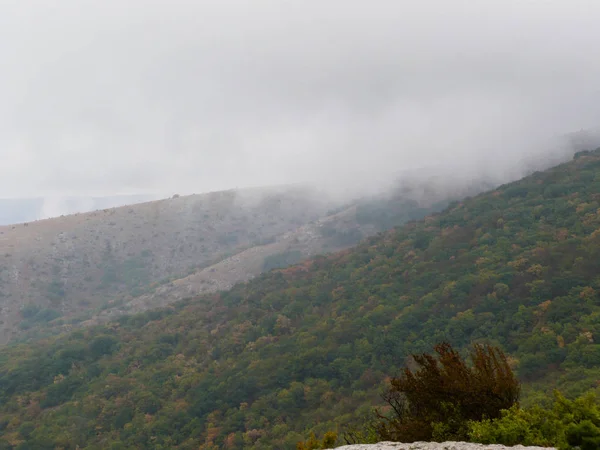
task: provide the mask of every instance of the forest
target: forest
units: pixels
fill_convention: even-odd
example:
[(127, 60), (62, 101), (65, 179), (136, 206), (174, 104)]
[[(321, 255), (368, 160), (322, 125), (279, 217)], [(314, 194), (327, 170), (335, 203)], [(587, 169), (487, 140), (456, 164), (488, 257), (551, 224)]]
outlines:
[(399, 375), (414, 353), (430, 352), (439, 342), (448, 342), (463, 354), (475, 343), (500, 347), (522, 384), (521, 407), (556, 409), (555, 388), (565, 401), (599, 392), (600, 364), (600, 149), (576, 154), (572, 161), (451, 205), (442, 212), (371, 237), (348, 250), (275, 269), (229, 291), (188, 299), (162, 309), (124, 317), (108, 324), (82, 329), (33, 343), (13, 345), (0, 350), (0, 449), (127, 449), (131, 448), (180, 449), (293, 449), (301, 441), (333, 431), (339, 434), (364, 422), (383, 401), (381, 395), (392, 377)]

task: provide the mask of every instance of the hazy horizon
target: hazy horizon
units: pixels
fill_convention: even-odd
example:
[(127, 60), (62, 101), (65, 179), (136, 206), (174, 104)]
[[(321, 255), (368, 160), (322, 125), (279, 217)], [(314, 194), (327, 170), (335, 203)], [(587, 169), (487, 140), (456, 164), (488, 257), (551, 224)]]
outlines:
[(592, 1), (465, 1), (361, 2), (336, 0), (318, 5), (305, 2), (267, 0), (249, 3), (238, 0), (215, 1), (129, 2), (82, 0), (65, 0), (57, 4), (32, 0), (3, 2), (0, 6), (0, 53), (4, 63), (0, 78), (0, 150), (4, 160), (0, 168), (0, 197), (106, 196), (121, 192), (156, 193), (162, 196), (294, 183), (311, 183), (336, 192), (378, 190), (401, 172), (432, 167), (442, 168), (450, 176), (511, 180), (519, 176), (527, 161), (553, 160), (566, 151), (557, 136), (573, 131), (597, 127), (600, 122), (600, 63), (588, 47), (599, 41), (600, 4)]

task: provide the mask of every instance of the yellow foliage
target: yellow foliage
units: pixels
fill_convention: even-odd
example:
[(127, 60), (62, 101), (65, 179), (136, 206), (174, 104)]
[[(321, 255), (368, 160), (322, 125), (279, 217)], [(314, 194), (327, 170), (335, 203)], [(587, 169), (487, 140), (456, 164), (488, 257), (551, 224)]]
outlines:
[(517, 270), (522, 270), (527, 265), (528, 261), (526, 258), (520, 258), (516, 260), (508, 262), (508, 266), (513, 268)]
[(585, 332), (580, 333), (581, 338), (582, 337), (590, 343), (593, 343), (594, 341), (593, 337), (593, 333), (589, 331), (585, 331)]
[(443, 295), (448, 297), (448, 296), (452, 295), (456, 285), (456, 283), (455, 281), (451, 281), (450, 283), (449, 281), (443, 289)]
[(543, 267), (539, 264), (534, 264), (527, 269), (527, 272), (536, 276), (538, 276), (542, 275), (543, 271)]
[(332, 298), (335, 300), (338, 300), (342, 298), (345, 292), (344, 288), (340, 286), (336, 288), (331, 291)]
[(405, 260), (408, 259), (416, 257), (416, 252), (413, 250), (411, 250), (407, 252), (404, 257)]
[(546, 311), (547, 311), (552, 302), (551, 300), (547, 300), (538, 305), (541, 310), (545, 312)]
[(582, 202), (577, 206), (576, 211), (578, 213), (580, 213), (584, 211), (590, 206), (588, 203)]
[(297, 450), (316, 450), (334, 448), (335, 444), (337, 440), (337, 433), (330, 431), (325, 434), (322, 440), (317, 439), (313, 432), (310, 437), (307, 441), (303, 442), (298, 442), (296, 446)]
[(225, 440), (224, 444), (225, 448), (234, 448), (235, 444), (235, 433), (230, 433)]
[(594, 289), (592, 287), (588, 286), (585, 286), (580, 293), (580, 298), (587, 300), (588, 300), (594, 297), (596, 293)]
[(483, 257), (479, 257), (475, 262), (476, 265), (481, 265), (486, 263), (489, 262), (489, 258)]

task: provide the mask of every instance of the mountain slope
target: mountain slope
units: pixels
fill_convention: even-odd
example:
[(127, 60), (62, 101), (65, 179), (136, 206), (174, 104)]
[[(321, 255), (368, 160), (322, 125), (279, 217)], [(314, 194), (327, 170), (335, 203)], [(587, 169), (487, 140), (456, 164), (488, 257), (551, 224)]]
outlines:
[(0, 225), (6, 225), (30, 222), (44, 218), (91, 211), (128, 205), (156, 200), (159, 196), (148, 194), (138, 194), (136, 195), (121, 195), (98, 197), (72, 197), (28, 198), (16, 198), (4, 199), (0, 198)]
[(23, 308), (37, 309), (42, 312), (39, 322), (43, 323), (60, 316), (68, 317), (75, 313), (88, 311), (114, 301), (146, 292), (150, 284), (173, 277), (182, 277), (202, 266), (206, 266), (254, 245), (274, 240), (276, 236), (323, 216), (333, 204), (317, 197), (316, 193), (302, 188), (274, 188), (270, 190), (231, 191), (183, 197), (10, 226), (0, 227), (0, 312), (2, 316), (0, 343), (4, 343), (36, 323), (23, 321)]
[[(251, 189), (182, 197), (29, 223), (0, 227), (0, 345), (16, 339), (31, 339), (83, 324), (91, 324), (127, 313), (167, 304), (187, 296), (219, 290), (249, 279), (265, 270), (290, 264), (316, 254), (338, 250), (354, 245), (364, 237), (442, 209), (451, 200), (478, 193), (495, 185), (482, 175), (476, 180), (450, 175), (446, 166), (435, 171), (431, 168), (418, 173), (399, 173), (399, 182), (391, 191), (345, 203), (327, 198), (315, 190), (299, 187)], [(570, 150), (598, 140), (596, 133), (580, 132), (567, 137), (565, 144), (552, 153), (552, 160), (562, 160)], [(123, 201), (123, 198), (89, 199), (96, 207), (103, 202)], [(545, 167), (549, 162), (545, 159), (532, 163), (532, 167)]]
[(29, 346), (6, 347), (0, 354), (1, 434), (6, 445), (48, 445), (87, 448), (291, 448), (312, 429), (316, 434), (354, 420), (379, 401), (377, 391), (386, 376), (394, 374), (412, 352), (429, 351), (434, 343), (445, 339), (460, 347), (476, 340), (499, 344), (509, 352), (527, 391), (526, 402), (533, 401), (554, 385), (572, 394), (596, 388), (600, 370), (600, 344), (596, 343), (600, 329), (600, 150), (577, 155), (574, 161), (453, 205), (442, 213), (366, 240), (359, 247), (265, 274), (225, 292), (180, 302), (167, 308), (134, 316), (124, 316), (111, 324), (81, 330)]
[(232, 191), (178, 198), (0, 228), (0, 253), (5, 255), (0, 262), (0, 344), (13, 340), (25, 340), (104, 321), (129, 312), (137, 312), (199, 294), (225, 289), (240, 281), (245, 281), (266, 270), (291, 264), (313, 255), (343, 249), (356, 244), (364, 237), (443, 208), (452, 199), (484, 190), (485, 182), (468, 183), (446, 177), (433, 179), (422, 177), (405, 180), (394, 189), (377, 195), (344, 203), (307, 188), (295, 187)]

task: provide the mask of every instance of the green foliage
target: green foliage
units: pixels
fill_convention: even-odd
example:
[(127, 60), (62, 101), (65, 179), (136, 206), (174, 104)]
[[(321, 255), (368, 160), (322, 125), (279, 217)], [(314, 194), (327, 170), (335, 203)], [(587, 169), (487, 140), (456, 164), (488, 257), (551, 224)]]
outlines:
[(50, 408), (62, 404), (70, 399), (75, 391), (82, 385), (84, 380), (82, 378), (78, 378), (74, 376), (70, 376), (59, 381), (56, 381), (48, 387), (45, 398), (41, 401), (40, 406), (44, 408)]
[(356, 228), (344, 229), (338, 229), (333, 226), (325, 224), (320, 226), (319, 231), (321, 235), (329, 239), (330, 245), (334, 247), (343, 247), (357, 244), (364, 236), (360, 230)]
[(91, 353), (92, 358), (96, 359), (99, 357), (110, 354), (114, 351), (118, 343), (117, 339), (111, 336), (105, 335), (101, 335), (92, 340), (89, 345), (89, 350)]
[(150, 267), (152, 252), (148, 250), (142, 250), (138, 256), (128, 258), (122, 261), (117, 261), (107, 246), (107, 250), (104, 254), (104, 263), (101, 281), (100, 288), (105, 289), (111, 286), (118, 285), (122, 286), (133, 296), (141, 295), (147, 288), (151, 281), (150, 274)]
[(48, 284), (47, 291), (47, 297), (54, 303), (58, 302), (65, 297), (66, 294), (63, 282), (59, 280), (55, 280)]
[(594, 395), (590, 394), (570, 401), (556, 391), (554, 401), (550, 408), (543, 408), (539, 406), (523, 409), (516, 406), (502, 412), (502, 417), (494, 419), (488, 419), (478, 422), (471, 422), (469, 428), (469, 436), (472, 441), (487, 444), (552, 446), (562, 449), (578, 447), (584, 450), (599, 449), (600, 437), (600, 405)]
[(377, 416), (378, 410), (373, 410), (363, 416), (362, 419), (352, 424), (347, 426), (342, 436), (342, 438), (346, 445), (365, 444), (372, 444), (380, 442), (380, 436), (378, 432), (378, 425), (381, 423)]
[(273, 269), (286, 267), (294, 264), (302, 260), (302, 253), (297, 250), (287, 250), (287, 251), (265, 257), (263, 264), (263, 271), (269, 271)]
[(23, 318), (28, 319), (32, 318), (33, 317), (40, 311), (41, 307), (41, 306), (31, 303), (24, 305), (20, 308), (20, 312)]
[(466, 439), (468, 434), (468, 422), (499, 417), (502, 410), (510, 408), (519, 400), (520, 386), (510, 367), (504, 354), (499, 348), (487, 345), (474, 345), (470, 353), (470, 366), (447, 342), (435, 346), (436, 357), (427, 353), (412, 356), (417, 369), (405, 368), (399, 377), (390, 379), (390, 385), (383, 397), (390, 408), (390, 413), (385, 414), (377, 410), (376, 415), (379, 420), (374, 426), (381, 440), (407, 442), (436, 440), (441, 441), (449, 440), (458, 441)]
[(23, 319), (18, 326), (22, 329), (28, 329), (38, 324), (45, 324), (61, 316), (61, 314), (58, 310), (51, 308), (44, 308), (38, 305), (32, 304), (28, 304), (23, 306), (20, 310), (21, 315)]
[(313, 432), (310, 437), (307, 441), (303, 442), (298, 442), (296, 446), (297, 450), (312, 450), (327, 449), (334, 448), (336, 444), (337, 440), (337, 433), (333, 432), (326, 432), (322, 440), (317, 439)]
[(376, 199), (370, 199), (360, 202), (357, 207), (356, 214), (357, 223), (362, 224), (373, 224), (380, 230), (387, 230), (395, 226), (414, 220), (418, 220), (427, 215), (442, 210), (449, 204), (449, 200), (445, 200), (434, 204), (429, 207), (421, 207), (417, 201), (408, 199), (405, 196), (406, 192), (398, 192), (388, 198)]

